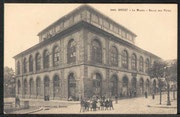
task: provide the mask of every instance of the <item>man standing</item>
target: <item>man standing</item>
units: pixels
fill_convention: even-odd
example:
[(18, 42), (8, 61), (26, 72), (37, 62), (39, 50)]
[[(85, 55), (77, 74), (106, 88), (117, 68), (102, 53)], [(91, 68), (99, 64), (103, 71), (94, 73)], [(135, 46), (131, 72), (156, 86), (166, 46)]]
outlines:
[(115, 95), (115, 101), (117, 105), (118, 103), (118, 97), (119, 96)]
[(15, 107), (18, 107), (16, 106), (20, 107), (20, 100), (18, 96), (15, 98)]

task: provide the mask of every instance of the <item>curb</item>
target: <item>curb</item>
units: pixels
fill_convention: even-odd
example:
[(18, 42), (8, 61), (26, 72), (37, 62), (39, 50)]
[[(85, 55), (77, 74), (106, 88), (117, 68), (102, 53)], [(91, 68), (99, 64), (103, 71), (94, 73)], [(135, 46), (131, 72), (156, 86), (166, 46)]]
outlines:
[(33, 110), (22, 114), (29, 114), (43, 110), (43, 108), (39, 108), (40, 109)]
[(178, 108), (174, 106), (173, 107), (167, 106), (155, 106), (147, 105), (147, 107), (151, 107), (160, 108)]

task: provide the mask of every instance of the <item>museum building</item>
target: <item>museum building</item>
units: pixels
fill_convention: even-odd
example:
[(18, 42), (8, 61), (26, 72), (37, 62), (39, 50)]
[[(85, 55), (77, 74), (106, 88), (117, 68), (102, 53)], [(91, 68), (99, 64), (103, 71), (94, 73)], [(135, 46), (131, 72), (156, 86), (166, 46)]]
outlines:
[(132, 96), (132, 97), (144, 95), (145, 90), (148, 94), (157, 89), (157, 79), (150, 79), (147, 73), (148, 68), (156, 61), (160, 60), (161, 58), (136, 46), (135, 41), (136, 36), (133, 32), (104, 15), (95, 9), (88, 5), (82, 5), (58, 20), (43, 30), (38, 34), (39, 38), (39, 43), (32, 47), (14, 56), (16, 69), (16, 95), (22, 98), (44, 99), (45, 96), (48, 96), (50, 100), (68, 100), (70, 96), (75, 100), (82, 98), (89, 98), (94, 95), (112, 97), (117, 95), (120, 98)]

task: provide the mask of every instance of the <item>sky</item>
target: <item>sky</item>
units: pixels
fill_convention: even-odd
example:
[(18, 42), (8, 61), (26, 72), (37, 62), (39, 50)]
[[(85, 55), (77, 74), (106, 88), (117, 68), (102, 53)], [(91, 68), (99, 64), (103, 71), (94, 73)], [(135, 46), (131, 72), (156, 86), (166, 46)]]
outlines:
[[(127, 28), (136, 34), (137, 36), (135, 39), (135, 45), (156, 55), (160, 57), (165, 60), (173, 59), (177, 59), (177, 5), (173, 4), (87, 4), (93, 7), (99, 11), (103, 14), (109, 17), (118, 23)], [(38, 43), (39, 43), (39, 37), (36, 35), (45, 28), (60, 18), (73, 10), (83, 4), (14, 4), (10, 4), (5, 4), (4, 23), (4, 65), (15, 69), (15, 61), (12, 57)]]

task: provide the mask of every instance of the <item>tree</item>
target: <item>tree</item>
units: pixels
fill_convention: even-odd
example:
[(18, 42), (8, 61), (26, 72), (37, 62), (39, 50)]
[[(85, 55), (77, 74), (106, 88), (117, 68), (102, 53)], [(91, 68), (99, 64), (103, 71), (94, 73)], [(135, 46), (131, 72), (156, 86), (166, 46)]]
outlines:
[(177, 60), (174, 61), (174, 62), (170, 64), (169, 69), (169, 73), (168, 76), (169, 74), (168, 78), (170, 78), (167, 80), (172, 81), (176, 83), (177, 83)]
[[(167, 70), (167, 74), (166, 78), (168, 79), (166, 79), (169, 86), (169, 82), (173, 83), (172, 87), (173, 86), (172, 88), (171, 86), (171, 90), (173, 90), (173, 97), (175, 100), (175, 92), (177, 85), (176, 87), (177, 83), (177, 60), (174, 60), (170, 62)], [(169, 94), (169, 89), (168, 92)]]
[(15, 74), (13, 69), (6, 66), (4, 69), (4, 96), (6, 97), (11, 96), (15, 96), (15, 76), (14, 78)]
[(160, 93), (160, 105), (161, 103), (162, 98), (161, 100), (161, 98), (162, 94), (161, 94), (163, 86), (164, 86), (164, 84), (162, 80), (163, 76), (164, 78), (165, 69), (164, 68), (168, 65), (163, 61), (155, 61), (151, 68), (149, 68), (148, 73), (148, 74), (150, 77), (151, 78), (157, 78), (158, 80), (158, 85)]

